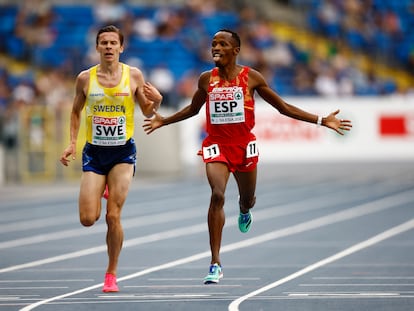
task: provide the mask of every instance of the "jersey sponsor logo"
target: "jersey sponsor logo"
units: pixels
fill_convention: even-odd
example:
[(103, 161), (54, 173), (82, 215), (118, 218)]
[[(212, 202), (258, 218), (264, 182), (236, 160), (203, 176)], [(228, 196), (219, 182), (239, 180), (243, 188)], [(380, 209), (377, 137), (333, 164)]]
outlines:
[(255, 162), (250, 161), (252, 162), (248, 162), (245, 166), (247, 168), (253, 164)]
[(102, 92), (100, 93), (90, 93), (89, 96), (92, 97), (103, 97), (106, 95)]
[(215, 93), (223, 93), (221, 92), (228, 93), (234, 93), (241, 90), (243, 88), (239, 86), (233, 86), (231, 87), (217, 87), (215, 88), (210, 92)]
[(241, 90), (238, 90), (233, 93), (227, 93), (223, 92), (217, 93), (210, 93), (209, 98), (210, 96), (210, 100), (215, 101), (224, 101), (235, 100), (239, 100), (243, 98), (243, 94)]
[(129, 96), (129, 93), (127, 92), (118, 92), (113, 95), (115, 96)]
[(108, 118), (96, 116), (94, 116), (93, 119), (93, 123), (99, 125), (108, 125), (106, 126), (113, 125), (117, 125), (118, 123), (118, 118)]

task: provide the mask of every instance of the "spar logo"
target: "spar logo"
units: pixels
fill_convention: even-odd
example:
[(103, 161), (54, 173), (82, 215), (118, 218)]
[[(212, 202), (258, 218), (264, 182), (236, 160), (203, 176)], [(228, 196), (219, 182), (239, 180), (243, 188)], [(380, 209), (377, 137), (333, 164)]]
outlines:
[(93, 119), (93, 123), (97, 125), (112, 126), (110, 125), (114, 126), (118, 124), (118, 118), (108, 118), (104, 117), (94, 116)]
[(414, 138), (414, 114), (395, 114), (391, 115), (381, 115), (379, 118), (379, 133), (381, 137), (400, 138)]

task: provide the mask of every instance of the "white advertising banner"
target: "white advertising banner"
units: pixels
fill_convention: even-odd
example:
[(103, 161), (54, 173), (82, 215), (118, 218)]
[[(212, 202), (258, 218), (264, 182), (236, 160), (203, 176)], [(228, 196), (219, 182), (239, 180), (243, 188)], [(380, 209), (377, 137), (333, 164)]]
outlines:
[[(351, 131), (342, 136), (329, 129), (312, 124), (295, 120), (282, 115), (270, 105), (260, 99), (256, 100), (256, 125), (253, 131), (257, 137), (260, 155), (260, 161), (269, 163), (297, 161), (309, 162), (316, 161), (373, 161), (377, 160), (384, 161), (414, 160), (414, 97), (403, 96), (399, 97), (371, 97), (338, 99), (334, 98), (285, 98), (286, 101), (309, 112), (326, 116), (331, 112), (340, 109), (339, 118), (352, 120), (353, 126)], [(200, 147), (204, 128), (205, 113), (203, 109), (198, 115), (180, 124), (180, 131), (183, 163), (192, 164), (201, 160), (195, 156)]]

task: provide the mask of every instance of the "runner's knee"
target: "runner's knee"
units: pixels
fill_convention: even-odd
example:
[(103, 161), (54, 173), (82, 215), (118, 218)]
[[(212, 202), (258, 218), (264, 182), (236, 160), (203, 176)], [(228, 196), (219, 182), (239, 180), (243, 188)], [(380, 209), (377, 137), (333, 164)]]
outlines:
[(211, 200), (211, 206), (216, 207), (223, 207), (225, 199), (224, 192), (215, 190), (212, 191)]
[(83, 226), (88, 227), (93, 225), (96, 221), (96, 216), (94, 217), (90, 217), (87, 215), (81, 215), (80, 217), (80, 221)]
[(116, 225), (120, 223), (120, 213), (116, 212), (108, 212), (106, 215), (106, 222), (108, 226), (112, 226)]

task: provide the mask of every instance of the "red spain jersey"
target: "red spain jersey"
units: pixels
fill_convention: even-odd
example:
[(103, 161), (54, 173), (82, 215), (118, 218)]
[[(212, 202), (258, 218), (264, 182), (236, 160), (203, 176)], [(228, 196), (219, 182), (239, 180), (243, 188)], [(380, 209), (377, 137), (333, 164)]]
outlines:
[(254, 113), (255, 105), (254, 99), (248, 88), (248, 81), (249, 67), (243, 66), (240, 72), (233, 81), (226, 81), (221, 79), (218, 72), (218, 68), (212, 69), (210, 78), (206, 103), (206, 128), (207, 134), (217, 142), (228, 143), (244, 141), (252, 137), (251, 131), (255, 124), (255, 117)]

